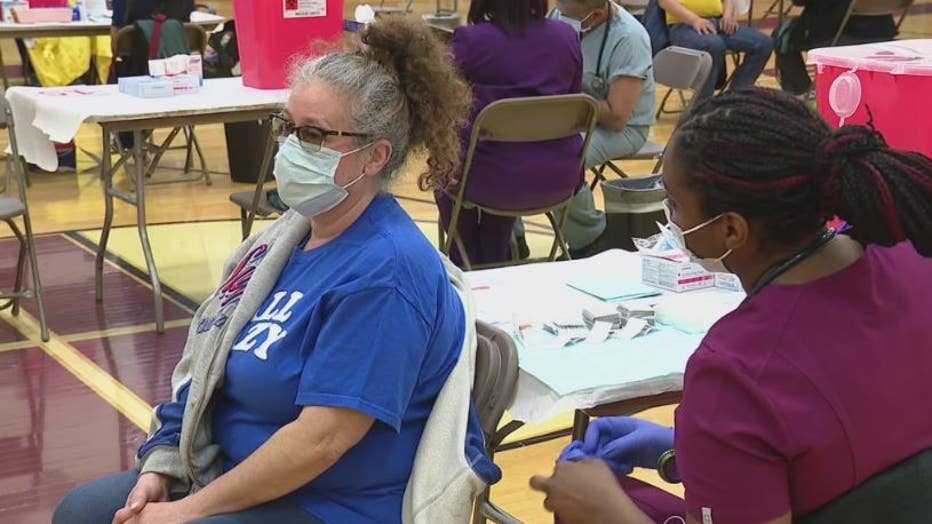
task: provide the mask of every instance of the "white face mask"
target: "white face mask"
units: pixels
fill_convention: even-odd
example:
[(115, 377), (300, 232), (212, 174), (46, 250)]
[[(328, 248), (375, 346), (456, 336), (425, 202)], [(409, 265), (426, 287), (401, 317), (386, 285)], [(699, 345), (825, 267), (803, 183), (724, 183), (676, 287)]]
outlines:
[(594, 16), (592, 12), (581, 20), (579, 20), (565, 16), (558, 9), (557, 14), (559, 20), (569, 25), (578, 33), (582, 35), (590, 32), (592, 28), (583, 29), (582, 24), (591, 17)]
[(569, 25), (578, 33), (582, 33), (582, 21), (574, 19), (561, 14), (559, 16), (559, 20)]
[(661, 226), (661, 232), (683, 252), (689, 256), (692, 262), (700, 265), (707, 271), (714, 273), (730, 273), (723, 260), (730, 255), (733, 250), (727, 250), (724, 254), (717, 258), (703, 258), (698, 256), (687, 247), (685, 236), (703, 228), (714, 222), (723, 216), (723, 214), (718, 215), (696, 226), (684, 231), (676, 223), (672, 221), (672, 214), (667, 200), (664, 200), (664, 210), (667, 221), (667, 226)]
[(279, 150), (275, 158), (274, 175), (276, 179), (279, 196), (284, 203), (305, 217), (314, 217), (333, 209), (347, 198), (348, 194), (346, 190), (365, 176), (364, 172), (345, 186), (340, 186), (335, 183), (335, 174), (342, 158), (368, 147), (368, 145), (343, 153), (321, 146), (319, 151), (314, 151), (303, 146), (296, 136), (292, 135), (280, 143)]

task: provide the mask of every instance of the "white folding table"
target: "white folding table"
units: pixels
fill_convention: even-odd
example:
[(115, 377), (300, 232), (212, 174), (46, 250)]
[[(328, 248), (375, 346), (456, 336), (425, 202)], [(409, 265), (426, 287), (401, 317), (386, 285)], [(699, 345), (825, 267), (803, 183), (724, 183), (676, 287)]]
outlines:
[[(6, 95), (14, 116), (11, 127), (17, 138), (19, 153), (28, 161), (50, 171), (57, 169), (57, 159), (52, 142), (67, 142), (73, 139), (82, 123), (97, 123), (102, 129), (102, 151), (101, 175), (104, 182), (105, 216), (96, 258), (96, 298), (103, 299), (103, 266), (114, 213), (114, 198), (136, 207), (137, 227), (153, 290), (156, 328), (159, 333), (165, 331), (161, 287), (146, 228), (145, 187), (145, 163), (142, 150), (143, 131), (161, 128), (173, 128), (185, 125), (198, 125), (253, 121), (267, 121), (271, 113), (283, 107), (288, 95), (287, 90), (258, 90), (243, 86), (241, 78), (205, 80), (199, 93), (158, 99), (142, 99), (119, 93), (116, 85), (56, 88), (11, 87)], [(111, 133), (131, 131), (134, 135), (134, 174), (127, 173), (135, 189), (133, 194), (114, 188), (111, 164)], [(256, 147), (265, 147), (263, 169), (267, 169), (274, 142), (269, 139)]]
[[(685, 363), (703, 335), (694, 333), (695, 347), (690, 341), (680, 342), (676, 348), (664, 347), (664, 337), (644, 336), (641, 342), (649, 347), (629, 350), (615, 341), (612, 352), (600, 352), (599, 347), (582, 349), (572, 346), (560, 349), (537, 347), (516, 334), (516, 325), (526, 322), (552, 320), (574, 314), (580, 319), (583, 308), (601, 301), (567, 285), (568, 281), (594, 275), (640, 281), (641, 269), (640, 255), (620, 250), (612, 250), (587, 259), (516, 266), (467, 273), (474, 295), (479, 319), (498, 326), (512, 334), (518, 344), (520, 368), (516, 398), (509, 410), (510, 417), (525, 423), (539, 423), (571, 410), (577, 411), (573, 434), (581, 438), (590, 416), (632, 414), (649, 408), (680, 402)], [(716, 288), (711, 288), (679, 294), (666, 292), (659, 296), (624, 303), (631, 306), (662, 303), (666, 301), (687, 299), (720, 310), (713, 312), (713, 316), (723, 315), (742, 300), (743, 294)], [(573, 373), (576, 378), (571, 385), (557, 384), (558, 373)], [(553, 359), (549, 369), (531, 365), (543, 357)]]

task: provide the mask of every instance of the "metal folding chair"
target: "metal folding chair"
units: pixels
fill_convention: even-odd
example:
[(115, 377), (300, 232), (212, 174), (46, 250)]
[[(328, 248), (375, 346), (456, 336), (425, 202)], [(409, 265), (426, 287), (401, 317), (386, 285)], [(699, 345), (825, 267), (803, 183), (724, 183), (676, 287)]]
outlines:
[(267, 118), (263, 125), (267, 138), (262, 162), (254, 191), (237, 192), (230, 195), (229, 200), (240, 208), (242, 236), (244, 240), (249, 236), (256, 217), (266, 217), (276, 215), (281, 212), (271, 204), (264, 188), (272, 171), (271, 165), (276, 139), (272, 136), (270, 126), (271, 120)]
[(849, 21), (852, 16), (871, 16), (892, 15), (900, 11), (901, 13), (896, 25), (898, 31), (915, 0), (851, 0), (847, 11), (832, 41), (831, 46), (838, 45), (848, 24)]
[[(494, 461), (494, 455), (504, 438), (522, 424), (518, 422), (512, 422), (499, 429), (499, 425), (505, 411), (513, 402), (517, 387), (518, 373), (518, 355), (515, 343), (509, 334), (500, 329), (480, 321), (477, 325), (478, 342), (476, 356), (476, 366), (473, 390), (473, 398), (484, 436), (488, 454)], [(474, 507), (473, 524), (483, 524), (490, 521), (500, 524), (520, 524), (520, 522), (490, 501), (490, 488), (486, 488), (476, 499)]]
[[(707, 52), (675, 46), (671, 46), (662, 50), (654, 57), (653, 64), (654, 78), (656, 83), (668, 88), (667, 93), (662, 100), (661, 109), (673, 92), (691, 91), (691, 98), (688, 102), (684, 97), (684, 113), (688, 108), (692, 101), (705, 84), (712, 69), (712, 58)], [(609, 169), (622, 178), (628, 175), (612, 162), (617, 161), (640, 160), (657, 160), (652, 172), (657, 172), (662, 165), (664, 146), (648, 140), (638, 153), (631, 156), (612, 160), (592, 169), (594, 176), (591, 186), (593, 190), (600, 182), (605, 180), (604, 171)]]
[[(512, 142), (542, 142), (584, 134), (585, 139), (579, 154), (579, 170), (582, 171), (592, 132), (597, 124), (598, 106), (593, 98), (584, 94), (563, 95), (504, 99), (488, 105), (476, 117), (448, 229), (444, 229), (439, 219), (439, 243), (444, 254), (449, 254), (455, 243), (467, 270), (474, 268), (468, 258), (465, 247), (457, 232), (461, 212), (463, 208), (478, 208), (484, 213), (502, 216), (519, 217), (546, 214), (556, 234), (550, 254), (545, 260), (550, 261), (556, 260), (559, 251), (569, 260), (569, 249), (562, 232), (569, 210), (568, 206), (576, 191), (569, 191), (563, 201), (542, 203), (540, 208), (515, 211), (492, 208), (468, 201), (465, 196), (479, 141)], [(526, 263), (532, 260), (513, 260), (504, 264), (482, 265), (486, 267)]]
[[(195, 181), (203, 179), (207, 185), (211, 185), (210, 174), (206, 164), (206, 160), (195, 132), (194, 126), (184, 126), (172, 129), (167, 137), (159, 144), (155, 143), (152, 133), (147, 133), (145, 148), (146, 152), (153, 153), (153, 157), (146, 168), (145, 175), (147, 179), (153, 175), (163, 156), (166, 152), (176, 149), (183, 149), (187, 152), (183, 172), (189, 173), (193, 165), (193, 157), (196, 152), (200, 166), (200, 174), (196, 177), (157, 183), (169, 183)], [(203, 57), (207, 45), (208, 35), (202, 26), (185, 22), (184, 26), (190, 50), (200, 52)], [(131, 25), (120, 29), (114, 38), (115, 56), (117, 60), (131, 54), (135, 30), (135, 26)], [(120, 151), (120, 159), (112, 166), (114, 171), (124, 165), (128, 159), (132, 158), (131, 148), (116, 147), (115, 150)], [(180, 133), (185, 136), (185, 145), (177, 148), (171, 145)], [(119, 146), (120, 142), (114, 137), (114, 143)]]
[(398, 5), (386, 5), (386, 0), (381, 0), (378, 6), (373, 6), (373, 10), (377, 16), (384, 15), (406, 15), (411, 13), (414, 0), (408, 0), (404, 6)]
[[(40, 326), (40, 334), (42, 341), (49, 341), (49, 332), (46, 319), (39, 270), (26, 193), (25, 164), (20, 160), (11, 110), (3, 97), (2, 106), (3, 113), (8, 125), (10, 145), (12, 153), (7, 159), (8, 165), (7, 176), (2, 193), (0, 193), (0, 220), (7, 224), (20, 244), (14, 284), (12, 292), (0, 292), (0, 310), (10, 308), (14, 316), (19, 314), (21, 306), (21, 299), (30, 298), (36, 301)], [(32, 282), (32, 290), (24, 289), (27, 256)], [(18, 195), (13, 196), (9, 178), (13, 178), (18, 191)], [(23, 225), (22, 231), (16, 224), (15, 218), (21, 218)]]
[(648, 0), (622, 0), (616, 3), (621, 6), (632, 15), (636, 17), (640, 17), (644, 15), (645, 12), (648, 5)]

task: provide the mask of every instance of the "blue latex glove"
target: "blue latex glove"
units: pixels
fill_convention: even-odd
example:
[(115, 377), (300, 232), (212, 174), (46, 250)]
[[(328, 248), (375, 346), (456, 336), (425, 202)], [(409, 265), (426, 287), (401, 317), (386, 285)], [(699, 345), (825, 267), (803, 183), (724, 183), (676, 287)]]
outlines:
[(660, 455), (674, 446), (674, 433), (672, 429), (632, 417), (604, 417), (596, 420), (589, 425), (582, 447), (582, 451), (606, 461), (631, 468), (636, 467), (655, 469)]
[(557, 462), (561, 462), (565, 461), (572, 462), (578, 462), (588, 460), (601, 460), (606, 463), (615, 474), (621, 476), (626, 476), (633, 472), (633, 468), (627, 465), (608, 459), (603, 459), (593, 454), (586, 453), (583, 449), (584, 443), (580, 441), (574, 441), (563, 450), (557, 460)]
[(566, 447), (562, 451), (557, 460), (557, 462), (562, 462), (566, 461), (573, 462), (577, 462), (596, 458), (594, 454), (587, 454), (582, 449), (582, 442), (578, 441), (573, 441)]

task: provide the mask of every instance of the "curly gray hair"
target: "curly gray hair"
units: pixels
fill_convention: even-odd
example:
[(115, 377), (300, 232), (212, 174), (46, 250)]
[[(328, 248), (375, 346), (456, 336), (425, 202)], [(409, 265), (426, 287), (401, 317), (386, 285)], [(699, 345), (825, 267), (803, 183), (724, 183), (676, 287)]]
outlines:
[[(383, 179), (392, 179), (404, 163), (408, 155), (411, 126), (411, 118), (409, 106), (404, 90), (400, 86), (396, 75), (386, 67), (359, 54), (343, 52), (305, 59), (296, 63), (292, 70), (290, 85), (293, 90), (301, 89), (314, 80), (320, 80), (349, 98), (346, 102), (355, 127), (354, 131), (368, 135), (373, 138), (389, 140), (392, 147), (392, 154), (382, 173)], [(371, 139), (356, 138), (358, 145), (364, 145), (362, 141)]]

